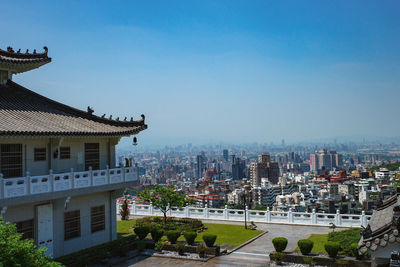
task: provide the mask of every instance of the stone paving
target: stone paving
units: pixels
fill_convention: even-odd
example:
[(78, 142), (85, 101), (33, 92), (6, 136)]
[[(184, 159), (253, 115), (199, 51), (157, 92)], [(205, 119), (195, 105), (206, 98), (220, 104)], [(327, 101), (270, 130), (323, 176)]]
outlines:
[[(164, 266), (169, 266), (173, 267), (180, 266), (215, 266), (219, 267), (232, 266), (270, 266), (268, 254), (274, 250), (271, 240), (275, 237), (281, 236), (289, 239), (287, 250), (289, 251), (294, 250), (297, 246), (297, 241), (300, 239), (306, 238), (313, 234), (322, 234), (327, 233), (331, 230), (327, 227), (311, 226), (303, 226), (276, 224), (267, 224), (257, 223), (258, 229), (269, 231), (268, 233), (247, 245), (229, 254), (214, 258), (206, 262), (191, 261), (187, 260), (173, 259), (154, 257), (146, 257), (142, 256), (134, 258), (116, 266), (121, 267)], [(211, 223), (227, 223), (229, 222), (214, 221), (210, 221), (202, 220)], [(237, 222), (230, 222), (230, 224), (242, 224)]]

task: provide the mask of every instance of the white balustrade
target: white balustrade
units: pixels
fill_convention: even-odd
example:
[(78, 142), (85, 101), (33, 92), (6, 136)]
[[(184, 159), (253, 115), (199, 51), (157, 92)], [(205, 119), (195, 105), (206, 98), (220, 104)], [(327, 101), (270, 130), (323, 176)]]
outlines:
[[(351, 214), (340, 214), (316, 213), (314, 209), (311, 213), (303, 212), (295, 212), (291, 210), (287, 211), (270, 211), (268, 208), (266, 211), (254, 210), (247, 210), (247, 221), (261, 222), (266, 223), (281, 223), (290, 224), (313, 225), (320, 225), (329, 226), (331, 222), (338, 226), (351, 227), (355, 227), (366, 226), (371, 216), (367, 215), (363, 212), (361, 215)], [(209, 208), (206, 206), (205, 208), (191, 207), (176, 208), (172, 207), (167, 213), (168, 216), (216, 220), (239, 221), (244, 221), (245, 217), (245, 210), (235, 209), (228, 209), (226, 205), (224, 209)], [(163, 216), (163, 212), (151, 205), (137, 204), (134, 202), (130, 207), (130, 214), (133, 215), (156, 216)], [(120, 203), (117, 203), (117, 210), (120, 211)]]
[(70, 172), (54, 174), (51, 169), (48, 175), (30, 176), (29, 171), (25, 177), (15, 178), (3, 178), (0, 173), (0, 199), (26, 196), (61, 191), (112, 184), (134, 181), (138, 180), (138, 174), (137, 167), (129, 167), (125, 168), (119, 168), (99, 170), (94, 170), (75, 172), (72, 168)]

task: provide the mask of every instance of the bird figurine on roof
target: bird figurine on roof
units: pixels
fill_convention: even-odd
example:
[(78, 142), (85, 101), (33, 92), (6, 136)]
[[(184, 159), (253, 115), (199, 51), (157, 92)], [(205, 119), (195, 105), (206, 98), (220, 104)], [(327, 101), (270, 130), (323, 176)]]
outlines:
[(89, 114), (93, 114), (94, 113), (94, 109), (93, 109), (89, 106), (87, 107), (87, 111)]

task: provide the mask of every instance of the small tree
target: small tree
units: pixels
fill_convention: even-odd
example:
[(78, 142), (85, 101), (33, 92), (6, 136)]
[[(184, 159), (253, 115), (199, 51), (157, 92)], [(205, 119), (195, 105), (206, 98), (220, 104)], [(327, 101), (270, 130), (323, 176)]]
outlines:
[(169, 186), (168, 188), (160, 186), (161, 185), (157, 185), (151, 188), (146, 188), (146, 190), (142, 191), (139, 195), (140, 200), (146, 202), (151, 202), (154, 207), (159, 209), (164, 215), (164, 224), (166, 224), (167, 217), (167, 213), (171, 207), (175, 207), (180, 208), (194, 203), (193, 199), (187, 199), (185, 194), (179, 194), (174, 190), (174, 186)]
[(329, 228), (333, 230), (331, 231), (334, 232), (337, 227), (334, 223), (330, 222), (332, 223), (328, 223), (330, 224)]
[(40, 267), (59, 267), (63, 266), (60, 263), (52, 261), (51, 259), (44, 254), (45, 248), (37, 249), (32, 239), (26, 239), (22, 240), (22, 234), (18, 233), (15, 225), (8, 223), (4, 222), (0, 216), (0, 266), (25, 266)]
[(121, 220), (128, 220), (129, 218), (129, 210), (127, 200), (125, 200), (121, 206), (120, 211)]

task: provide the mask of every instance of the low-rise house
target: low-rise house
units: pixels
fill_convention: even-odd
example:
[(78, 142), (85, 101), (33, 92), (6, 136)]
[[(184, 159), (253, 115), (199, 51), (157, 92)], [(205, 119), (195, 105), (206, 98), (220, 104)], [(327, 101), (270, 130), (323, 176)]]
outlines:
[(0, 50), (0, 203), (1, 216), (6, 220), (15, 224), (24, 237), (33, 239), (37, 246), (47, 248), (47, 255), (57, 257), (109, 241), (116, 239), (116, 200), (123, 192), (125, 188), (138, 183), (138, 168), (130, 165), (128, 159), (127, 166), (116, 168), (115, 148), (121, 137), (134, 135), (147, 128), (143, 114), (141, 120), (123, 119), (94, 115), (93, 109), (88, 107), (87, 111), (82, 111), (42, 96), (12, 81), (13, 75), (34, 69), (51, 62), (45, 47), (45, 53), (19, 53), (8, 47), (8, 51)]

